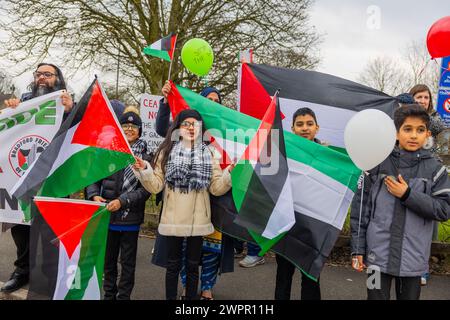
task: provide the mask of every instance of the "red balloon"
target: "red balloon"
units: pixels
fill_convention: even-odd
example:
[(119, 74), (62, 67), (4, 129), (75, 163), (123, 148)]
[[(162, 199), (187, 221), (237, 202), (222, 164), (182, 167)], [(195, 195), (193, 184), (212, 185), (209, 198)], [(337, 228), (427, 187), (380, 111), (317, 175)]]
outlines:
[(450, 15), (435, 22), (431, 27), (428, 33), (427, 38), (427, 47), (430, 54), (433, 59), (443, 57), (450, 56)]

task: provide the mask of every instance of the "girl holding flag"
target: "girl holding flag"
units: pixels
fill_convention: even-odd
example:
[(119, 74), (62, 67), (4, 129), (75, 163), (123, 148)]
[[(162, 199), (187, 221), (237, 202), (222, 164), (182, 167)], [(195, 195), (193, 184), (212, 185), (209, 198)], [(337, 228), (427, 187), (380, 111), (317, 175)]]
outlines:
[(196, 298), (203, 240), (203, 236), (210, 235), (215, 231), (211, 222), (210, 193), (217, 196), (225, 194), (231, 187), (231, 179), (230, 172), (234, 166), (229, 167), (222, 171), (219, 164), (219, 158), (202, 138), (205, 131), (200, 114), (194, 110), (185, 110), (180, 112), (173, 122), (165, 139), (156, 153), (155, 157), (151, 164), (136, 157), (135, 171), (138, 178), (146, 189), (151, 192), (157, 193), (165, 189), (163, 198), (164, 204), (158, 229), (159, 233), (167, 237), (168, 241), (167, 245), (168, 257), (166, 273), (166, 299), (171, 300), (177, 299), (178, 278), (182, 267), (183, 253), (182, 249), (184, 237), (186, 239), (186, 293), (185, 298), (189, 300)]

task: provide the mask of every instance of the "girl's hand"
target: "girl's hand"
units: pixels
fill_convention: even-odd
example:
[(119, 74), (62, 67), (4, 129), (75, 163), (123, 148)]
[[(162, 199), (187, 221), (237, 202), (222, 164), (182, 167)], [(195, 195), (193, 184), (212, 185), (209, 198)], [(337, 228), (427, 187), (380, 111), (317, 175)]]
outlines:
[(134, 168), (138, 170), (142, 170), (146, 169), (146, 163), (140, 158), (136, 156), (134, 157), (136, 161), (137, 162), (133, 165), (133, 169)]

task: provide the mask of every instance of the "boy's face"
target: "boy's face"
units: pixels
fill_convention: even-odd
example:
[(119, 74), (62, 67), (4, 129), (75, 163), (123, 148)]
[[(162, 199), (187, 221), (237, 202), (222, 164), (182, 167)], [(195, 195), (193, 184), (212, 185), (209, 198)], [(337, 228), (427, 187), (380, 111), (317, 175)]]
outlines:
[(303, 137), (310, 140), (314, 140), (315, 137), (318, 132), (319, 128), (314, 119), (312, 116), (307, 114), (308, 115), (303, 115), (297, 116), (292, 127), (292, 130), (295, 134)]
[(428, 137), (430, 137), (431, 133), (427, 128), (423, 120), (419, 118), (415, 117), (407, 117), (397, 133), (397, 139), (399, 142), (399, 148), (409, 151), (415, 151), (423, 147), (427, 141)]

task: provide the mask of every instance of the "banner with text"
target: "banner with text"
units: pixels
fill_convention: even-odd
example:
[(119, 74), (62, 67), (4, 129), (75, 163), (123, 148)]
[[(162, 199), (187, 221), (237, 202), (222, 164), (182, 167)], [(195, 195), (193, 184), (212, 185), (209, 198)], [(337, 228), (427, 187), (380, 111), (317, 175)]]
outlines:
[(23, 174), (48, 146), (61, 125), (64, 109), (60, 100), (61, 90), (22, 103), (15, 109), (8, 108), (0, 111), (0, 222), (23, 224), (30, 224), (24, 222), (24, 215), (20, 208), (17, 199), (10, 194), (10, 191)]
[(157, 113), (158, 113), (160, 100), (163, 98), (162, 96), (152, 95), (145, 93), (141, 95), (140, 104), (140, 113), (143, 125), (142, 137), (141, 138), (147, 142), (149, 151), (155, 152), (164, 139), (164, 138), (159, 136), (156, 132), (155, 126)]

